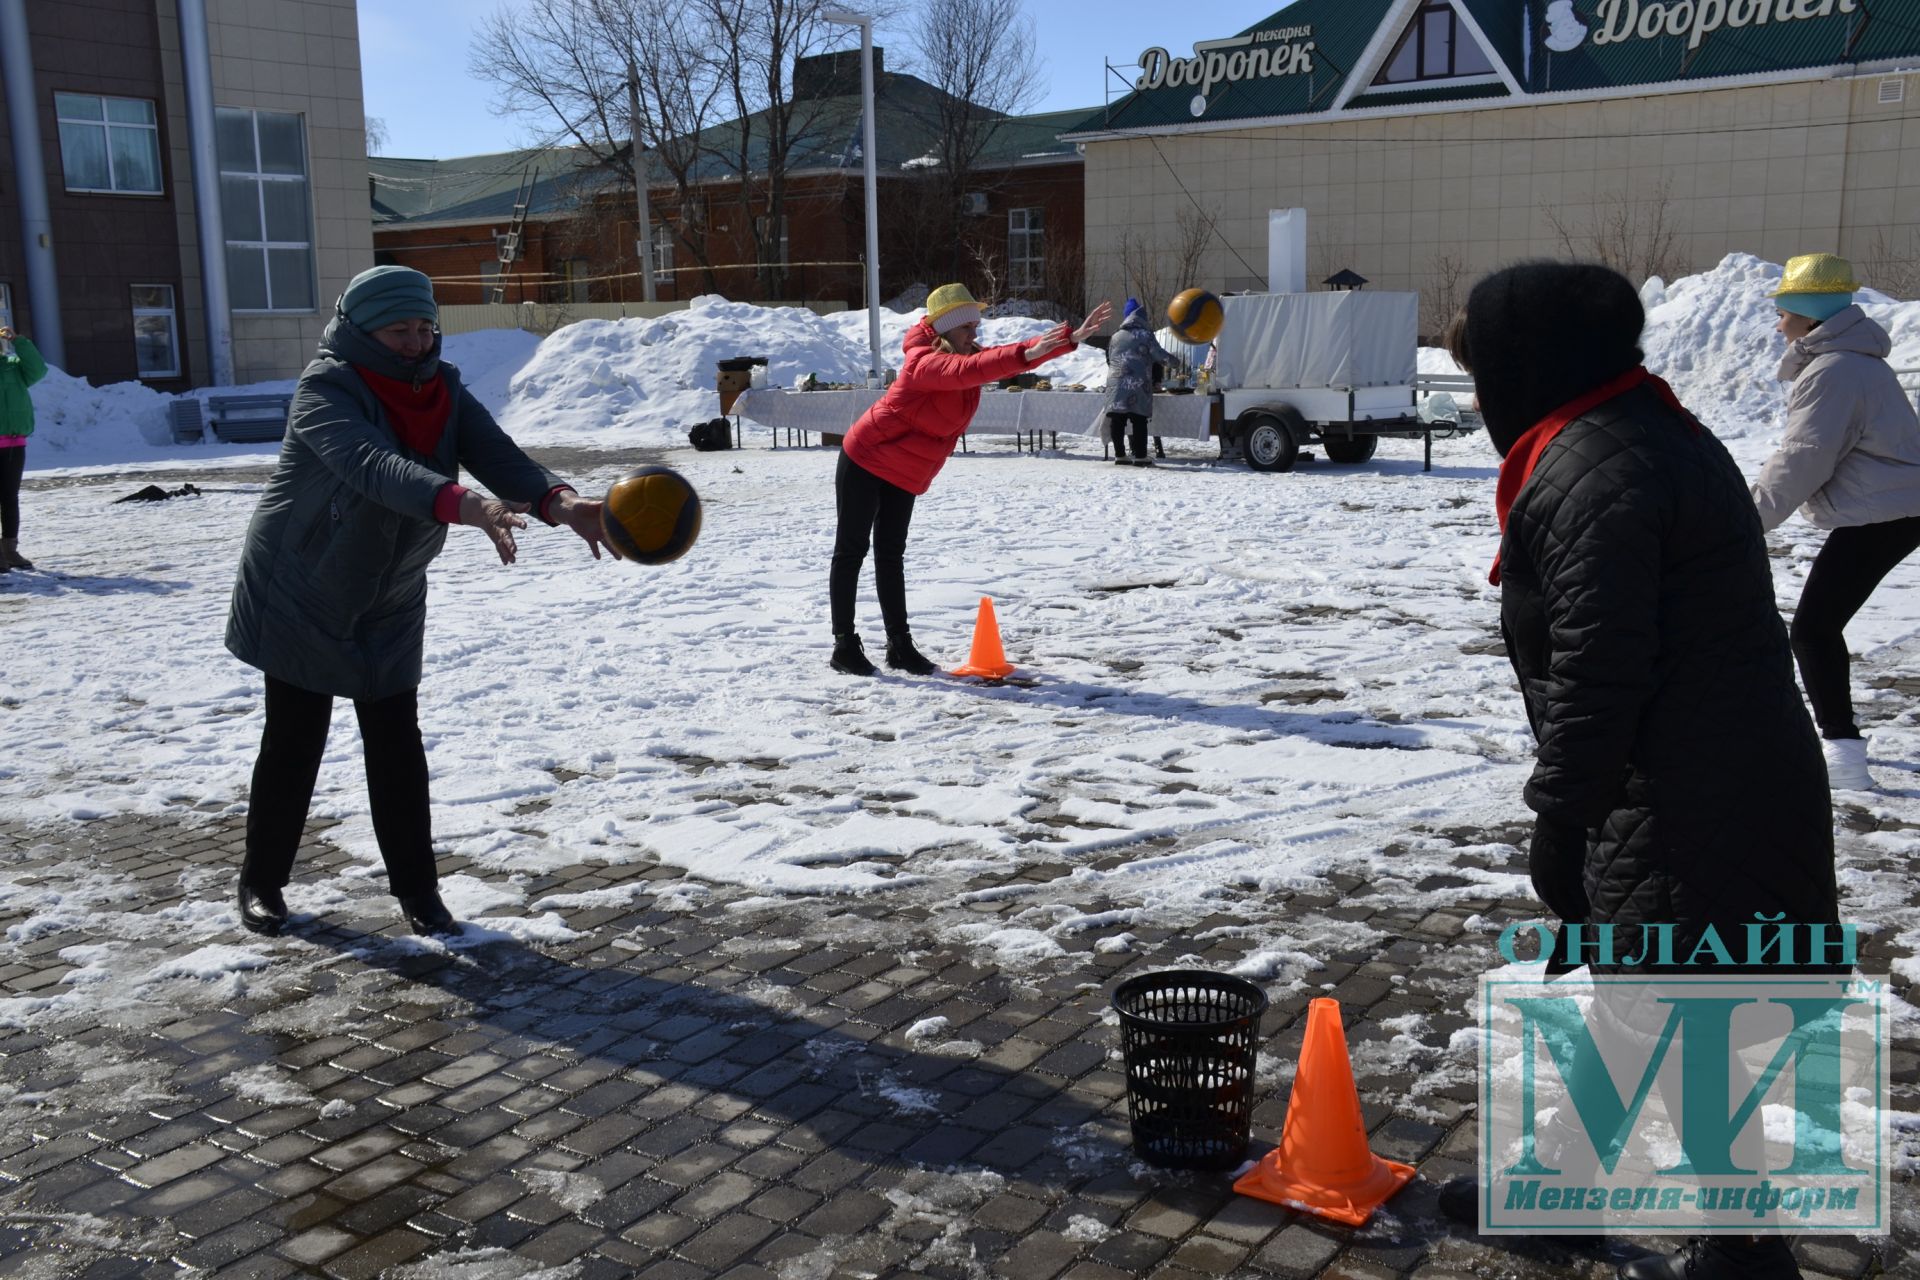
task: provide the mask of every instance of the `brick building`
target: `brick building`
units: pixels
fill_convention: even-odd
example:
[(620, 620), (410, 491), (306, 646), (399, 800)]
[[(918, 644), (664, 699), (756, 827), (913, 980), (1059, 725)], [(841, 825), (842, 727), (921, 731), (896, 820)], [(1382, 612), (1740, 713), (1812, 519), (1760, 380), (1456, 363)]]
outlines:
[[(0, 148), (0, 314), (37, 340), (69, 372), (101, 382), (138, 379), (165, 391), (205, 383), (220, 370), (240, 382), (294, 376), (309, 358), (331, 304), (352, 274), (372, 261), (363, 182), (365, 143), (355, 0), (204, 0), (205, 26), (184, 18), (176, 0), (0, 0), (0, 52), (10, 111)], [(188, 81), (196, 47), (212, 77), (204, 137), (220, 209), (211, 221), (197, 213)], [(209, 326), (201, 264), (202, 235), (218, 246), (227, 284), (222, 314)]]
[[(371, 158), (377, 260), (416, 267), (431, 276), (445, 301), (483, 301), (496, 283), (507, 301), (637, 301), (643, 296), (636, 243), (636, 203), (630, 181), (580, 150), (559, 149), (435, 161)], [(912, 284), (962, 278), (997, 295), (1063, 296), (1080, 290), (1083, 206), (1080, 150), (1057, 135), (1086, 111), (1000, 118), (963, 192), (951, 193), (928, 156), (937, 143), (937, 88), (913, 76), (885, 71), (882, 51), (875, 50), (882, 288), (888, 296)], [(648, 194), (656, 245), (656, 297), (674, 301), (713, 291), (733, 298), (839, 302), (864, 307), (864, 176), (857, 52), (804, 59), (795, 72), (797, 137), (786, 170), (783, 226), (769, 228), (762, 182), (745, 195), (727, 155), (737, 121), (703, 132), (703, 151), (686, 199), (656, 166)], [(949, 202), (960, 202), (959, 233), (928, 237)], [(515, 232), (514, 209), (526, 204), (513, 262), (501, 266), (500, 239)], [(767, 264), (755, 264), (754, 219), (774, 250)]]

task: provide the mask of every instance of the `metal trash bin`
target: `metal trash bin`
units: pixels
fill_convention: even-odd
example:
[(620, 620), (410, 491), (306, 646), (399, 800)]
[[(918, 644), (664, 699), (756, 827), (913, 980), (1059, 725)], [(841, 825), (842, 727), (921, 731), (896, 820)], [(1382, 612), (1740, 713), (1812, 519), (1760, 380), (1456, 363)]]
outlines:
[(1166, 1167), (1221, 1170), (1235, 1167), (1244, 1159), (1250, 1136), (1256, 1045), (1268, 998), (1256, 984), (1234, 976), (1199, 970), (1171, 970), (1142, 975), (1121, 983), (1111, 1000), (1120, 1020), (1134, 1150), (1144, 1161)]

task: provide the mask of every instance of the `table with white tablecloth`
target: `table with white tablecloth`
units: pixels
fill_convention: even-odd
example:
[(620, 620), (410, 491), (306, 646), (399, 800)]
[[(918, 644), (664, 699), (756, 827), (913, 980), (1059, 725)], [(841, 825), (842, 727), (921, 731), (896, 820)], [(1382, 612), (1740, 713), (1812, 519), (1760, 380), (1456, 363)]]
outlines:
[[(983, 391), (977, 411), (969, 427), (968, 435), (1012, 435), (1037, 448), (1042, 437), (1062, 434), (1099, 435), (1105, 427), (1105, 395), (1097, 392), (987, 390)], [(814, 432), (841, 436), (883, 393), (869, 389), (798, 392), (775, 388), (752, 388), (742, 392), (732, 405), (732, 413), (774, 429), (776, 444), (784, 431), (790, 444), (796, 433)], [(1155, 395), (1150, 430), (1154, 436), (1205, 440), (1209, 437), (1215, 399), (1207, 395)]]

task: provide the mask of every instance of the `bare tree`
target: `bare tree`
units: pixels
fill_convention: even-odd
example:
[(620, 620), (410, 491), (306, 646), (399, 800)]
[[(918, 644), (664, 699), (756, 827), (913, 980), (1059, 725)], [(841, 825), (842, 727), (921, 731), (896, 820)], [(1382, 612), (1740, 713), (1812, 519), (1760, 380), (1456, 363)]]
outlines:
[(978, 283), (977, 296), (992, 299), (997, 299), (1005, 296), (1004, 287), (1007, 276), (1007, 263), (1002, 255), (989, 246), (970, 244), (967, 249), (974, 265), (973, 273)]
[[(498, 86), (494, 113), (526, 120), (546, 146), (569, 144), (582, 149), (595, 165), (622, 174), (631, 182), (650, 181), (656, 167), (672, 180), (681, 210), (694, 206), (700, 138), (721, 90), (708, 56), (713, 34), (698, 12), (672, 0), (548, 0), (540, 5), (499, 11), (482, 21), (468, 53), (471, 73)], [(704, 231), (681, 219), (677, 239), (700, 266), (711, 268)], [(636, 95), (641, 110), (630, 109)]]
[(1160, 245), (1140, 229), (1130, 227), (1121, 233), (1116, 250), (1122, 285), (1128, 295), (1136, 300), (1153, 315), (1159, 315), (1162, 304), (1172, 297), (1165, 284), (1165, 255)]
[(779, 293), (785, 273), (780, 256), (789, 164), (798, 147), (810, 140), (822, 118), (824, 98), (794, 94), (791, 76), (796, 61), (821, 52), (846, 29), (826, 22), (821, 15), (834, 7), (828, 0), (683, 0), (702, 12), (713, 33), (709, 55), (724, 98), (736, 116), (728, 128), (713, 131), (710, 149), (738, 178), (740, 211), (749, 234), (763, 291)]
[(916, 171), (932, 221), (929, 231), (957, 264), (965, 237), (963, 201), (968, 192), (990, 189), (980, 163), (1011, 117), (1031, 107), (1042, 87), (1033, 22), (1020, 0), (934, 0), (923, 5), (912, 31), (916, 69), (937, 91), (926, 110), (934, 138), (925, 164)]
[(1567, 259), (1598, 261), (1618, 271), (1637, 284), (1655, 275), (1667, 280), (1688, 270), (1689, 259), (1680, 242), (1681, 229), (1669, 179), (1663, 177), (1649, 196), (1637, 201), (1620, 189), (1598, 204), (1583, 226), (1572, 225), (1559, 209), (1543, 204), (1540, 209)]
[(1087, 312), (1087, 281), (1083, 242), (1077, 237), (1049, 233), (1043, 262), (1045, 297), (1064, 313), (1057, 318), (1077, 319)]
[(1860, 273), (1867, 286), (1898, 299), (1912, 299), (1920, 296), (1920, 236), (1910, 229), (1903, 240), (1895, 240), (1890, 227), (1876, 227), (1865, 255), (1859, 261)]
[(365, 122), (365, 152), (370, 156), (382, 154), (389, 140), (388, 129), (383, 119), (378, 117), (366, 117)]
[(1447, 324), (1465, 302), (1467, 267), (1464, 259), (1450, 252), (1437, 250), (1429, 260), (1427, 267), (1427, 285), (1421, 292), (1421, 308), (1420, 329), (1426, 340), (1437, 343)]
[(1174, 264), (1174, 287), (1181, 290), (1199, 285), (1202, 260), (1214, 237), (1219, 218), (1217, 208), (1190, 204), (1177, 210), (1172, 256)]

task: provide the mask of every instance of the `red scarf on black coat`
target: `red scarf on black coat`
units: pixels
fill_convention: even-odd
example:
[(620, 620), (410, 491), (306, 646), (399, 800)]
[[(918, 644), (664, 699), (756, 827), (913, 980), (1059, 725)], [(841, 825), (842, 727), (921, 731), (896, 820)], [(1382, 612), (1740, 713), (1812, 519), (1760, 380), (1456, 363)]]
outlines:
[(436, 450), (451, 414), (451, 397), (443, 376), (437, 371), (426, 381), (418, 383), (387, 377), (355, 364), (354, 369), (373, 391), (385, 409), (389, 420), (403, 445), (413, 452), (430, 457)]

